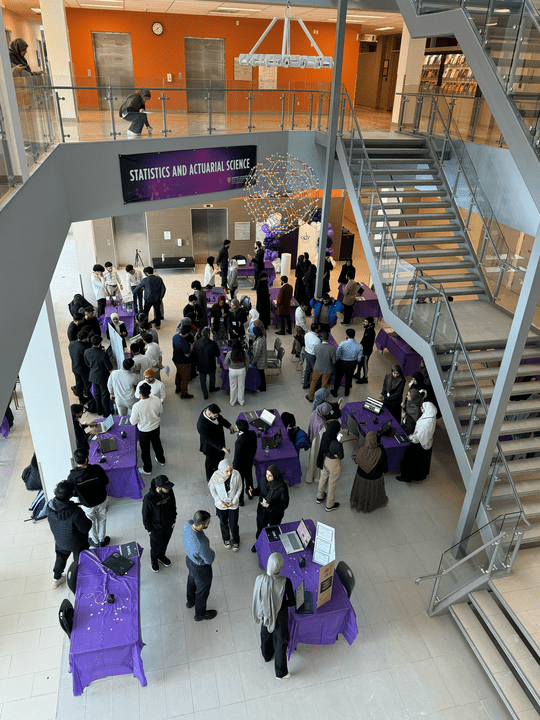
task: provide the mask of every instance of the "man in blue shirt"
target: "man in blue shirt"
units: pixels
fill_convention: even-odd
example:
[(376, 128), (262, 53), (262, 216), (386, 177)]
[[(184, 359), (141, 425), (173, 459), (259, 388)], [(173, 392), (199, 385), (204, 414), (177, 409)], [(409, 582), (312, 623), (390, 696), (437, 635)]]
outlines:
[(187, 601), (186, 606), (190, 608), (195, 607), (195, 621), (209, 620), (215, 618), (217, 614), (216, 610), (207, 610), (206, 605), (212, 582), (212, 564), (215, 558), (215, 552), (210, 548), (209, 541), (204, 532), (210, 523), (211, 517), (207, 511), (201, 510), (195, 512), (193, 519), (186, 522), (183, 527), (183, 542), (186, 553), (186, 564), (188, 568), (187, 593)]
[(344, 396), (349, 396), (353, 378), (357, 363), (361, 363), (363, 350), (362, 345), (355, 340), (355, 330), (349, 327), (346, 331), (347, 339), (339, 344), (336, 353), (336, 363), (334, 383), (334, 387), (330, 394), (337, 398), (338, 389), (341, 383), (343, 377), (345, 374), (345, 389)]

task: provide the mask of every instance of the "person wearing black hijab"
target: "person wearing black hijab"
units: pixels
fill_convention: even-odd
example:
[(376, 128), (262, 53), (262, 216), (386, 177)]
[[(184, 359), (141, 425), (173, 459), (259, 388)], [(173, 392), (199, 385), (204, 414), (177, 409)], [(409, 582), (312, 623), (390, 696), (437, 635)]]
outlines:
[(314, 297), (315, 292), (316, 272), (316, 266), (312, 263), (308, 268), (306, 273), (304, 277), (304, 284), (305, 296), (306, 302), (310, 302)]
[(294, 296), (300, 306), (303, 302), (305, 298), (305, 291), (304, 278), (311, 263), (309, 259), (309, 253), (300, 254), (295, 271), (295, 281)]
[(28, 44), (23, 38), (17, 38), (9, 44), (9, 57), (14, 77), (24, 77), (28, 76), (43, 75), (42, 71), (33, 72), (30, 67), (26, 59), (26, 55), (28, 50)]
[(339, 284), (346, 284), (349, 278), (354, 280), (356, 275), (356, 269), (353, 265), (351, 260), (346, 260), (344, 264), (341, 269), (338, 281)]
[(268, 286), (268, 279), (267, 274), (263, 272), (261, 275), (256, 287), (256, 294), (257, 298), (256, 305), (256, 309), (259, 314), (259, 317), (264, 326), (265, 330), (267, 329), (270, 324), (270, 298)]
[(395, 364), (392, 368), (391, 372), (386, 375), (383, 384), (380, 396), (380, 399), (398, 422), (399, 423), (401, 419), (401, 406), (405, 384), (405, 378), (402, 372), (400, 364)]
[[(257, 508), (257, 528), (256, 539), (264, 528), (270, 526), (279, 525), (289, 504), (289, 489), (283, 478), (281, 471), (277, 465), (270, 465), (267, 469), (265, 475), (259, 482), (258, 487), (252, 489), (248, 487), (248, 493), (250, 497), (258, 495), (260, 499)], [(255, 554), (256, 550), (254, 544), (251, 549)]]

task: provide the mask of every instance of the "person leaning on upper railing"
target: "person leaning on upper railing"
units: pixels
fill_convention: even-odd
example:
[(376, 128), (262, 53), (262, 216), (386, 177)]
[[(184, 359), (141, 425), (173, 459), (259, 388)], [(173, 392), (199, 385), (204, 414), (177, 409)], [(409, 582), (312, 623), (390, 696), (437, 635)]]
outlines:
[(44, 75), (44, 72), (40, 70), (36, 71), (32, 71), (26, 59), (26, 55), (28, 50), (28, 44), (23, 38), (17, 38), (10, 43), (9, 48), (9, 55), (13, 77), (23, 77)]

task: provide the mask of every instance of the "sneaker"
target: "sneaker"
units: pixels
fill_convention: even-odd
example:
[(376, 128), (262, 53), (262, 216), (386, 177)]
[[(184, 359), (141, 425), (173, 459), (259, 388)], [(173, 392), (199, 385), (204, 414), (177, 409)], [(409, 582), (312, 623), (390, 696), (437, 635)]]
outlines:
[(192, 399), (194, 396), (192, 394), (186, 393), (182, 393), (181, 396), (182, 399)]
[(208, 391), (211, 393), (217, 392), (221, 389), (219, 387), (215, 387), (215, 388), (212, 389), (212, 388)]
[(277, 676), (276, 675), (277, 679), (289, 679), (291, 677), (291, 673), (289, 673), (286, 675), (281, 677), (281, 678)]
[(105, 547), (109, 545), (111, 538), (108, 536), (106, 536), (103, 540), (99, 542), (99, 547)]
[(239, 544), (235, 543), (232, 547), (233, 552), (238, 552), (239, 550)]
[(215, 618), (217, 614), (216, 610), (210, 609), (212, 610), (208, 610), (201, 616), (195, 615), (194, 618), (196, 621), (209, 620)]
[(144, 475), (149, 476), (151, 475), (151, 471), (145, 471), (143, 467), (139, 467), (138, 469), (141, 474)]
[(157, 458), (156, 456), (155, 459), (155, 460), (159, 465), (164, 466), (165, 466), (166, 462), (164, 458), (164, 462), (160, 462)]
[(331, 508), (327, 507), (325, 508), (326, 512), (330, 512), (334, 510), (336, 510), (340, 507), (340, 503), (338, 502), (336, 502)]
[(195, 605), (195, 603), (193, 602), (188, 602), (190, 601), (186, 602), (186, 607), (189, 609), (193, 608)]
[(127, 131), (127, 135), (129, 136), (140, 137), (142, 136), (142, 133), (136, 133), (128, 129)]
[(159, 566), (157, 562), (151, 562), (151, 569), (154, 573), (158, 573), (159, 571)]
[(153, 127), (149, 126), (147, 126), (148, 134), (149, 135), (151, 136), (152, 135)]
[(225, 548), (229, 549), (231, 548), (231, 544), (230, 541), (226, 540), (225, 542), (224, 540), (224, 544)]
[(318, 496), (316, 499), (316, 503), (319, 504), (320, 504), (325, 500), (326, 496), (326, 492), (325, 494), (324, 492), (323, 497), (319, 498)]
[(171, 567), (172, 563), (166, 556), (161, 557), (163, 558), (159, 558), (159, 562), (166, 568)]
[(58, 579), (53, 579), (51, 586), (52, 589), (56, 589), (66, 581), (66, 579), (65, 575), (63, 575)]

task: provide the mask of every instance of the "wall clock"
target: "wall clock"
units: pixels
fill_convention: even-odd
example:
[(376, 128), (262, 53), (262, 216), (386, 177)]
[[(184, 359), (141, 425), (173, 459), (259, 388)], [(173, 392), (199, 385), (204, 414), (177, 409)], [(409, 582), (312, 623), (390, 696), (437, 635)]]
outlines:
[(154, 22), (152, 25), (152, 31), (156, 36), (160, 36), (164, 31), (164, 26), (159, 22)]

